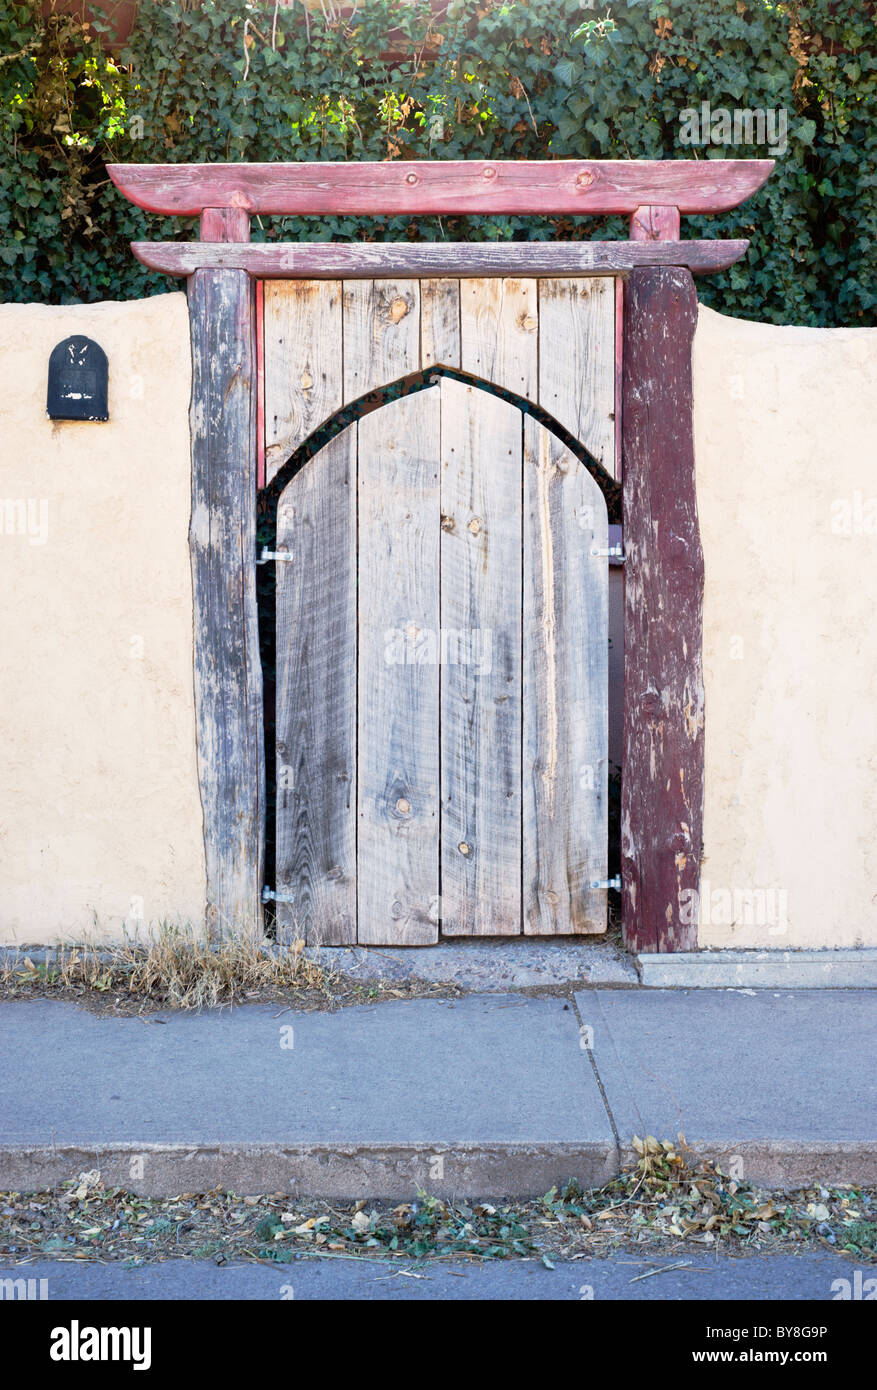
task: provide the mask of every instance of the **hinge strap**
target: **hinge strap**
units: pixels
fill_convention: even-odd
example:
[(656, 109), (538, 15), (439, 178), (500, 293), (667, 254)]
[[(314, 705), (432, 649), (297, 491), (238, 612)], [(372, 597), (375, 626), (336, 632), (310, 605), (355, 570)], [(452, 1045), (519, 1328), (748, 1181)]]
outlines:
[(264, 903), (271, 901), (282, 903), (293, 903), (293, 897), (289, 895), (278, 893), (271, 889), (267, 885), (262, 887), (261, 900)]
[(256, 564), (264, 564), (278, 561), (289, 562), (293, 561), (293, 553), (285, 551), (272, 551), (263, 547), (261, 553), (257, 559)]

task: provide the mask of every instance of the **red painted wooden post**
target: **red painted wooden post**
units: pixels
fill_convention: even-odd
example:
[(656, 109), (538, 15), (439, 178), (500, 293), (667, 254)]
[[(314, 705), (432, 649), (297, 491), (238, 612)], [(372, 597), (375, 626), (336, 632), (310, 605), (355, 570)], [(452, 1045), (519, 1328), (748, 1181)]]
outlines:
[(250, 242), (250, 215), (246, 210), (232, 207), (205, 207), (200, 213), (199, 234), (201, 242)]
[(630, 238), (634, 241), (651, 241), (680, 240), (680, 211), (676, 205), (651, 205), (639, 207), (632, 215), (630, 221)]
[(623, 511), (625, 544), (624, 709), (621, 869), (624, 937), (627, 948), (642, 952), (693, 950), (697, 944), (695, 898), (699, 885), (704, 796), (702, 640), (703, 562), (697, 516), (693, 443), (691, 351), (698, 304), (690, 272), (677, 267), (633, 271), (625, 287), (623, 390)]

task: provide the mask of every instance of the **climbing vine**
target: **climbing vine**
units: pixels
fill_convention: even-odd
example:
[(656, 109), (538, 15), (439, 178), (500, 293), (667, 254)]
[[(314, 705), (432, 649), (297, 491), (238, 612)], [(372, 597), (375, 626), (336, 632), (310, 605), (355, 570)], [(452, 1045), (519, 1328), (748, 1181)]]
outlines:
[[(753, 247), (743, 264), (700, 284), (701, 297), (726, 313), (776, 322), (873, 324), (877, 300), (875, 187), (877, 51), (874, 3), (838, 0), (618, 0), (613, 4), (576, 0), (411, 0), (310, 0), (289, 5), (233, 0), (141, 0), (135, 26), (123, 48), (112, 42), (112, 14), (90, 26), (37, 0), (12, 0), (0, 16), (0, 297), (61, 302), (141, 296), (171, 287), (132, 260), (130, 239), (190, 237), (191, 226), (145, 214), (126, 203), (107, 180), (104, 162), (436, 158), (687, 158), (777, 156), (777, 172), (744, 208), (713, 218), (685, 218), (683, 236), (750, 235)], [(343, 219), (254, 219), (253, 236), (257, 239), (375, 239), (615, 237), (627, 235), (622, 219), (510, 217)], [(700, 122), (699, 143), (691, 142), (692, 112)], [(758, 128), (759, 111), (774, 120)]]

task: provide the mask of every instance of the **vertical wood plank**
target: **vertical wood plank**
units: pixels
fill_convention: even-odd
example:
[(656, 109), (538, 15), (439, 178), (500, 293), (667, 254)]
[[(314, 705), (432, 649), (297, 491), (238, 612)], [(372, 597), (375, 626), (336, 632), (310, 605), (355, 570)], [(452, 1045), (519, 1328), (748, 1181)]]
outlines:
[(538, 300), (536, 279), (490, 278), (461, 281), (461, 365), (463, 370), (533, 401), (537, 401), (538, 357)]
[(265, 386), (264, 309), (264, 280), (256, 280), (255, 285), (255, 318), (257, 374), (256, 469), (256, 485), (258, 491), (266, 485), (265, 458)]
[(345, 281), (343, 285), (344, 385), (344, 403), (349, 402), (372, 390), (418, 370), (420, 366), (420, 289), (418, 280), (389, 281), (385, 280)]
[(204, 820), (207, 879), (207, 930), (214, 936), (230, 931), (262, 934), (262, 913), (260, 903), (264, 849), (264, 757), (262, 701), (254, 563), (256, 547), (255, 498), (256, 365), (253, 285), (244, 271), (196, 271), (188, 286), (194, 381), (190, 417), (192, 439), (192, 501), (190, 547), (193, 581), (195, 694), (199, 772)]
[(524, 418), (523, 830), (522, 835), (524, 932), (532, 934), (598, 933), (606, 930), (606, 891), (591, 889), (591, 880), (605, 878), (607, 861), (608, 655), (608, 560), (590, 552), (607, 545), (607, 514), (602, 494), (588, 472), (555, 436), (532, 417)]
[(615, 346), (614, 281), (608, 277), (584, 277), (580, 278), (548, 278), (539, 280), (539, 404), (589, 450), (612, 476), (617, 476), (615, 457)]
[(277, 716), (276, 873), (278, 893), (292, 897), (292, 903), (277, 903), (277, 928), (283, 941), (303, 936), (309, 944), (346, 944), (356, 941), (356, 425), (351, 425), (327, 444), (288, 484), (278, 503), (277, 549), (292, 552), (292, 562), (276, 562), (276, 648)]
[(703, 561), (697, 516), (693, 440), (691, 350), (697, 315), (696, 295), (689, 271), (672, 268), (633, 271), (624, 293), (623, 423), (623, 497), (625, 548), (625, 669), (621, 863), (624, 936), (629, 949), (651, 952), (692, 950), (697, 946), (697, 895), (703, 839), (704, 735), (702, 656)]
[(455, 279), (421, 280), (421, 364), (424, 369), (436, 363), (458, 369), (461, 365), (460, 346), (460, 281)]
[(442, 382), (441, 621), (447, 651), (442, 664), (441, 705), (442, 740), (442, 932), (447, 935), (507, 935), (521, 932), (521, 796), (522, 412), (486, 392), (445, 378)]
[(358, 941), (369, 944), (431, 944), (438, 938), (439, 852), (439, 504), (440, 392), (434, 387), (393, 401), (359, 421), (359, 648)]
[(615, 318), (614, 341), (615, 375), (614, 400), (614, 436), (616, 477), (620, 479), (622, 475), (622, 424), (623, 402), (623, 327), (624, 281), (620, 276), (615, 278)]
[(341, 361), (342, 329), (342, 298), (340, 281), (268, 280), (264, 285), (264, 340), (266, 406), (266, 474), (269, 481), (295, 449), (343, 404)]

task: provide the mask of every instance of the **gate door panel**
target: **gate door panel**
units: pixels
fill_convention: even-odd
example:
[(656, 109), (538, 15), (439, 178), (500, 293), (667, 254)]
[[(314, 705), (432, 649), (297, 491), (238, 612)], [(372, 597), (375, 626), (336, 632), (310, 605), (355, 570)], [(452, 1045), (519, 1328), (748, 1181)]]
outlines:
[(446, 935), (582, 934), (605, 931), (605, 891), (590, 884), (606, 877), (608, 585), (606, 507), (599, 488), (579, 460), (545, 425), (485, 389), (443, 375), (434, 384), (371, 411), (334, 438), (286, 486), (278, 507), (278, 547), (293, 552), (293, 563), (277, 565), (277, 891), (281, 934), (323, 944), (424, 945)]

